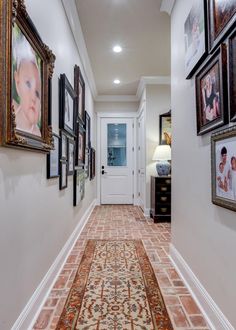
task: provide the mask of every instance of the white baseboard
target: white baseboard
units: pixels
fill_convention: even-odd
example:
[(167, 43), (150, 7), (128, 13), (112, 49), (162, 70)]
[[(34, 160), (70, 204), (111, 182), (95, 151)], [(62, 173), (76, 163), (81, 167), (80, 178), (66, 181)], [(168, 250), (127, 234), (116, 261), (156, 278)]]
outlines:
[(182, 278), (186, 286), (187, 287), (197, 303), (205, 318), (208, 323), (209, 327), (213, 330), (235, 330), (235, 329), (206, 290), (178, 251), (173, 244), (170, 244), (170, 257), (175, 267)]
[(146, 217), (150, 217), (150, 208), (144, 208), (144, 216)]
[(69, 255), (75, 243), (87, 222), (96, 204), (96, 199), (90, 205), (66, 243), (53, 263), (34, 293), (25, 307), (11, 329), (12, 330), (31, 330), (37, 318), (39, 313), (43, 306), (51, 290)]

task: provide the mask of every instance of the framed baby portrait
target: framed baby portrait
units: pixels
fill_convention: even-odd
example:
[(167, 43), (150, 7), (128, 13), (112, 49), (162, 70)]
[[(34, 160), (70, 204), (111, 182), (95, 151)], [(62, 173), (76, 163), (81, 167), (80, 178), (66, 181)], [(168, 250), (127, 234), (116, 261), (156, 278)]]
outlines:
[(67, 156), (68, 162), (68, 175), (72, 175), (74, 174), (75, 162), (75, 143), (73, 138), (69, 137), (68, 138), (68, 158)]
[(230, 118), (231, 122), (236, 121), (236, 28), (230, 36), (228, 41), (229, 57), (228, 69), (229, 75), (229, 87), (230, 107)]
[(212, 180), (212, 202), (217, 205), (236, 211), (236, 151), (235, 147), (236, 143), (236, 126), (234, 126), (218, 132), (212, 135), (211, 140), (211, 146)]
[(228, 33), (233, 26), (236, 20), (236, 0), (208, 0), (209, 10), (209, 45), (212, 52), (221, 41)]
[(0, 77), (1, 81), (0, 98), (0, 145), (8, 146), (44, 152), (47, 152), (53, 149), (53, 143), (52, 128), (49, 124), (50, 109), (51, 103), (51, 83), (54, 67), (55, 57), (49, 48), (42, 41), (33, 23), (27, 13), (25, 4), (23, 0), (17, 0), (15, 1), (1, 1), (0, 9), (1, 25), (0, 47), (2, 55), (0, 59)]
[(204, 134), (223, 125), (228, 123), (227, 94), (227, 56), (226, 45), (222, 44), (218, 50), (210, 58), (204, 66), (196, 75), (196, 103), (197, 113), (197, 134), (200, 135)]
[(184, 25), (185, 50), (185, 65), (186, 79), (190, 79), (196, 71), (204, 59), (207, 55), (208, 46), (207, 39), (207, 5), (206, 0), (196, 0), (193, 5), (188, 15)]
[(56, 135), (58, 134), (53, 133), (53, 141), (54, 149), (50, 151), (48, 155), (47, 156), (47, 179), (55, 178), (59, 177), (59, 173), (60, 167), (59, 169), (60, 157), (59, 149), (60, 147), (60, 136)]
[(76, 94), (77, 98), (76, 99), (76, 105), (77, 111), (76, 109), (77, 115), (77, 120), (83, 125), (84, 125), (85, 117), (85, 83), (80, 69), (79, 66), (75, 65), (74, 70), (74, 87)]
[(67, 78), (65, 74), (61, 74), (60, 79), (60, 115), (59, 122), (60, 128), (65, 130), (68, 133), (74, 136), (75, 135), (76, 123), (76, 94), (72, 86)]

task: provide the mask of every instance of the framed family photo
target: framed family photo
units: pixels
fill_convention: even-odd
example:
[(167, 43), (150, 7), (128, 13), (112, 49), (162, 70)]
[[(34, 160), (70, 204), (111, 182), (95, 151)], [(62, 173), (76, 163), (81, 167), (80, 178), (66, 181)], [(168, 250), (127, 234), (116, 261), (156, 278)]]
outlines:
[(210, 34), (209, 43), (212, 52), (235, 24), (236, 18), (236, 0), (208, 0), (209, 10), (209, 26)]
[(48, 155), (47, 156), (47, 179), (55, 178), (59, 177), (60, 173), (60, 166), (59, 168), (60, 160), (60, 136), (56, 135), (58, 134), (53, 133), (53, 141), (54, 149), (50, 151)]
[(76, 123), (76, 94), (65, 74), (61, 74), (60, 79), (60, 116), (59, 120), (60, 128), (65, 130), (68, 133), (73, 136), (75, 135)]
[[(51, 100), (51, 82), (54, 68), (55, 56), (48, 47), (44, 44), (28, 14), (23, 0), (18, 0), (14, 1), (2, 1), (0, 8), (0, 17), (3, 18), (0, 23), (1, 27), (0, 44), (1, 51), (0, 64), (0, 77), (1, 81), (0, 98), (0, 145), (15, 147), (38, 151), (47, 152), (53, 148), (52, 128), (49, 123)], [(27, 81), (24, 79), (27, 75)]]
[(85, 117), (85, 83), (80, 69), (79, 66), (75, 65), (74, 70), (74, 87), (76, 94), (77, 98), (76, 98), (77, 118), (79, 122), (83, 125), (84, 125)]
[(201, 135), (221, 126), (228, 123), (227, 94), (227, 56), (226, 45), (222, 44), (218, 50), (210, 58), (204, 66), (196, 75), (196, 94), (197, 122), (197, 134)]
[(196, 71), (204, 59), (207, 55), (208, 48), (207, 35), (207, 4), (206, 0), (195, 0), (194, 4), (191, 9), (188, 15), (184, 25), (185, 49), (185, 65), (186, 79), (190, 79)]
[(236, 211), (236, 151), (235, 147), (236, 143), (236, 126), (234, 126), (218, 132), (212, 135), (211, 142), (211, 151), (212, 173), (212, 202), (220, 206)]
[(68, 138), (68, 158), (67, 156), (68, 162), (68, 175), (72, 175), (74, 174), (75, 162), (75, 143), (73, 138), (69, 137)]
[(171, 140), (172, 136), (171, 131), (171, 109), (169, 112), (162, 114), (159, 117), (159, 144), (166, 144), (171, 145)]
[(229, 71), (229, 87), (230, 107), (230, 120), (232, 121), (236, 121), (236, 28), (233, 33), (230, 36), (228, 40), (229, 58), (228, 69), (229, 67), (228, 73)]

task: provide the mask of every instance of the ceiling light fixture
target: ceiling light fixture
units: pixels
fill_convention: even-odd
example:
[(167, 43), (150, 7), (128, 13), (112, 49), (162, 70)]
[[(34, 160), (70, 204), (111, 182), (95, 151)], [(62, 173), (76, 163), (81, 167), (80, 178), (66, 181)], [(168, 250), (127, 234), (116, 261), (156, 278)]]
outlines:
[(113, 51), (116, 53), (118, 53), (122, 52), (122, 47), (118, 45), (117, 45), (113, 47)]
[(118, 84), (116, 85), (120, 84), (120, 80), (119, 79), (115, 79), (114, 82), (114, 84)]

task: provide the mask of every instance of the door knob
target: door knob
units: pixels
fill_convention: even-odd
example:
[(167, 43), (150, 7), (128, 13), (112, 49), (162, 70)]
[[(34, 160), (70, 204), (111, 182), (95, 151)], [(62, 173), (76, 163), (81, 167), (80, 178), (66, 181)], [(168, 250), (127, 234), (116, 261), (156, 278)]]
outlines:
[(107, 174), (107, 172), (103, 170), (101, 171), (102, 175)]

